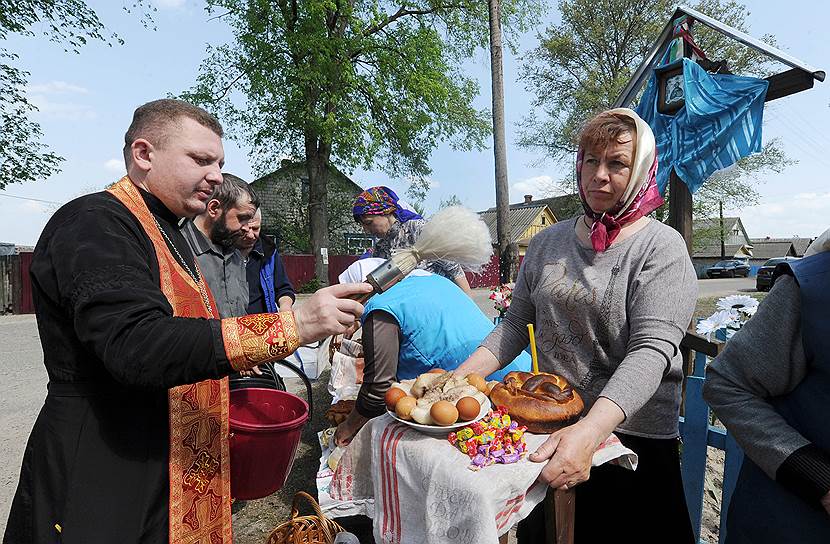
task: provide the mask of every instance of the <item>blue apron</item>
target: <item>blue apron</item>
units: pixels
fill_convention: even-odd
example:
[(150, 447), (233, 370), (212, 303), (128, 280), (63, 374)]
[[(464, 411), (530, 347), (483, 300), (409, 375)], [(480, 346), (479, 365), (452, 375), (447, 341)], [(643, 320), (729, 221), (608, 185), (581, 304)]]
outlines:
[[(386, 292), (372, 297), (366, 304), (363, 319), (373, 311), (381, 310), (393, 315), (401, 329), (401, 340), (397, 376), (399, 380), (410, 379), (435, 368), (450, 370), (457, 368), (468, 358), (495, 327), (492, 321), (485, 316), (472, 299), (451, 281), (438, 275), (408, 277)], [(510, 365), (490, 375), (486, 379), (501, 380), (508, 372), (516, 370), (529, 371), (531, 366), (530, 356), (523, 351)]]

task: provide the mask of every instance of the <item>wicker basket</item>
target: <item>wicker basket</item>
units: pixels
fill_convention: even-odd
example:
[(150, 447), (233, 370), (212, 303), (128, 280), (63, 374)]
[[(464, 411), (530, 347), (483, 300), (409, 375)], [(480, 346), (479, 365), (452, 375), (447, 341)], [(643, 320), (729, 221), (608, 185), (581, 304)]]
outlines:
[[(298, 491), (293, 500), (290, 520), (276, 527), (268, 537), (267, 544), (331, 544), (337, 533), (345, 531), (340, 525), (324, 516), (316, 500), (306, 492)], [(310, 516), (299, 516), (298, 501), (302, 498), (311, 505), (316, 515)]]

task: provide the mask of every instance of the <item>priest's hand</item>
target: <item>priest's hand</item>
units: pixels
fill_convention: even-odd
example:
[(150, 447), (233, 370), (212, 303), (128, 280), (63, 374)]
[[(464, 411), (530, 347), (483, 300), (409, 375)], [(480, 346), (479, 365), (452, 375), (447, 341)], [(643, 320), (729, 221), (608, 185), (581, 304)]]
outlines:
[(311, 343), (322, 339), (328, 336), (341, 334), (348, 330), (363, 313), (363, 305), (350, 298), (361, 295), (371, 293), (373, 289), (369, 283), (346, 283), (332, 286), (318, 290), (312, 297), (294, 310), (295, 319), (301, 345)]

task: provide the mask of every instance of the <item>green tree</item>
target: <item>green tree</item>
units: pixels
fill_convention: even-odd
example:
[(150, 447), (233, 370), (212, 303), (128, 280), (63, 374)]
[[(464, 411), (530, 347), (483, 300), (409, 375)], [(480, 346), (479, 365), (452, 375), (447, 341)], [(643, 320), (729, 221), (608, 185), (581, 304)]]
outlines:
[[(660, 0), (642, 3), (631, 0), (560, 0), (558, 5), (563, 20), (539, 35), (540, 44), (525, 58), (521, 74), (528, 90), (534, 94), (533, 111), (521, 123), (520, 145), (540, 151), (545, 158), (572, 170), (578, 135), (583, 123), (594, 114), (610, 106), (628, 82), (675, 9), (675, 2)], [(729, 171), (715, 174), (694, 196), (694, 217), (711, 217), (721, 200), (728, 207), (739, 207), (757, 203), (759, 195), (754, 186), (758, 174), (765, 171), (780, 171), (790, 162), (775, 139), (765, 145), (762, 153), (745, 159)], [(770, 74), (772, 64), (768, 58), (700, 24), (693, 26), (695, 40), (708, 57), (714, 60), (726, 59), (733, 73), (764, 77)], [(734, 0), (701, 0), (692, 4), (693, 8), (737, 29), (748, 32), (746, 21), (749, 13), (744, 5)], [(576, 192), (575, 177), (571, 174), (557, 184), (562, 191)], [(774, 36), (766, 35), (761, 39), (775, 46)]]
[[(64, 159), (52, 152), (41, 142), (42, 132), (40, 125), (29, 118), (38, 108), (27, 99), (25, 90), (29, 73), (15, 66), (19, 56), (4, 47), (0, 47), (0, 115), (0, 190), (10, 183), (32, 181), (46, 178), (60, 171), (60, 164)], [(50, 41), (63, 44), (67, 52), (79, 53), (81, 47), (91, 40), (124, 43), (116, 34), (106, 36), (104, 26), (94, 11), (82, 0), (28, 0), (17, 2), (0, 1), (0, 42), (4, 42), (12, 34), (35, 37), (41, 35)], [(148, 12), (144, 11), (143, 21), (146, 26), (151, 23)], [(138, 0), (133, 7), (143, 7), (144, 0)]]
[[(255, 165), (260, 170), (280, 153), (305, 157), (310, 187), (309, 215), (317, 278), (328, 278), (319, 251), (327, 246), (327, 164), (332, 163), (345, 170), (378, 166), (391, 175), (423, 176), (429, 173), (428, 157), (440, 141), (447, 141), (461, 151), (483, 147), (489, 131), (488, 114), (472, 106), (479, 86), (460, 71), (461, 62), (487, 43), (487, 5), (477, 0), (409, 0), (402, 2), (367, 0), (208, 0), (208, 12), (227, 20), (235, 35), (234, 43), (209, 48), (195, 87), (183, 96), (213, 110), (229, 127), (229, 136), (251, 147)], [(512, 0), (503, 11), (507, 26), (530, 21), (538, 11), (530, 0)]]
[(451, 194), (446, 200), (442, 199), (439, 204), (438, 209), (443, 209), (447, 207), (456, 206), (462, 206), (464, 205), (460, 198), (455, 194)]
[(425, 203), (427, 197), (432, 187), (432, 182), (428, 177), (421, 176), (411, 178), (406, 193), (409, 202), (417, 213), (424, 216), (426, 212)]

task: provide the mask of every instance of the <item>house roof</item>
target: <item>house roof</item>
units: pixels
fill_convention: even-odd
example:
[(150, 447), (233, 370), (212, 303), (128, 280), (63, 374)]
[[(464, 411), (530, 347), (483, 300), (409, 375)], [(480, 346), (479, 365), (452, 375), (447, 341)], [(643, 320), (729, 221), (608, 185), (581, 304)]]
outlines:
[(582, 203), (577, 193), (570, 194), (536, 200), (535, 202), (547, 204), (557, 221), (569, 219), (583, 213)]
[[(510, 205), (511, 240), (518, 242), (519, 239), (538, 216), (547, 206), (545, 203), (533, 202), (529, 204)], [(478, 213), (488, 227), (490, 233), (491, 239), (494, 243), (497, 241), (497, 213), (496, 208), (492, 208)]]
[[(719, 242), (714, 244), (708, 244), (700, 248), (694, 249), (692, 256), (692, 258), (721, 258), (721, 250)], [(727, 259), (741, 255), (746, 256), (750, 250), (747, 246), (736, 244), (725, 244), (725, 258)]]
[(796, 256), (796, 249), (791, 241), (788, 240), (784, 241), (763, 241), (753, 242), (752, 259), (767, 259), (788, 256)]
[[(547, 206), (557, 221), (571, 218), (582, 213), (582, 205), (578, 193), (570, 194), (547, 198), (543, 198), (510, 205), (510, 210), (520, 209), (524, 207), (532, 207), (543, 204)], [(492, 207), (485, 211), (495, 211), (496, 207)]]
[[(299, 167), (305, 168), (305, 163), (302, 161), (293, 161), (286, 159), (282, 160), (280, 168), (257, 179), (249, 184), (252, 185), (263, 183), (268, 178), (278, 176), (286, 171)], [(351, 185), (356, 195), (363, 191), (363, 188), (356, 183), (350, 178), (333, 165), (329, 164), (328, 167), (331, 173), (339, 176)]]
[[(719, 227), (719, 220), (718, 216), (713, 218), (694, 219), (694, 229), (702, 229), (715, 228)], [(724, 229), (728, 231), (731, 230), (740, 219), (739, 217), (724, 217)]]
[(795, 251), (795, 256), (802, 257), (809, 246), (813, 239), (809, 238), (791, 237), (793, 238), (776, 238), (767, 237), (763, 238), (756, 238), (752, 239), (752, 244), (761, 244), (783, 242), (791, 242)]

